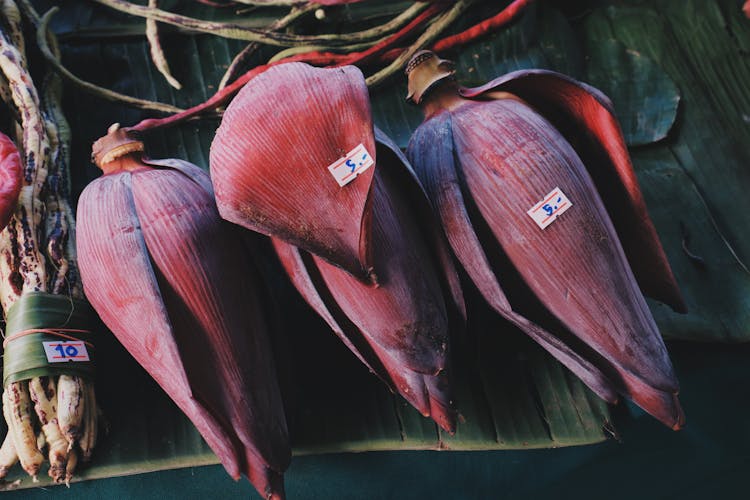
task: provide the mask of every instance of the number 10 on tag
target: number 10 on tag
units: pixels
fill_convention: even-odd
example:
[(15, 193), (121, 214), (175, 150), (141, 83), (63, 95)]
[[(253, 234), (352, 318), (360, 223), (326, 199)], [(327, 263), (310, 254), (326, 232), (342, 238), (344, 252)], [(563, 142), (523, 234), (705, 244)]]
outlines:
[(52, 341), (50, 342), (43, 342), (44, 349), (48, 362), (53, 363), (74, 361), (75, 362), (88, 361), (90, 360), (85, 343), (82, 341), (66, 341), (60, 342)]

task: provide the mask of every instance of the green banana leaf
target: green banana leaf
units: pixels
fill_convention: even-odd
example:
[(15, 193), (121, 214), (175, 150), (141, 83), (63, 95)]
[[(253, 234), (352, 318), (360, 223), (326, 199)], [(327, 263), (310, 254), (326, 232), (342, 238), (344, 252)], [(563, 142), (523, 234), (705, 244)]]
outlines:
[[(269, 287), (267, 308), (276, 318), (275, 348), (295, 455), (348, 451), (389, 450), (464, 450), (548, 448), (601, 442), (613, 430), (609, 409), (559, 364), (520, 333), (492, 316), (478, 312), (465, 338), (458, 339), (454, 347), (461, 422), (454, 437), (443, 432), (388, 390), (353, 356), (305, 304), (287, 281), (268, 249), (260, 245), (258, 257)], [(176, 76), (186, 89), (178, 92), (167, 85), (151, 63), (144, 38), (133, 36), (133, 21), (86, 4), (76, 3), (58, 13), (55, 28), (62, 34), (63, 61), (77, 76), (124, 93), (185, 107), (209, 98), (234, 54), (243, 47), (244, 43), (166, 31), (162, 39)], [(88, 479), (213, 463), (217, 460), (190, 423), (102, 326), (101, 365), (97, 372), (97, 389), (109, 432), (101, 437), (91, 466), (81, 467), (76, 479)], [(88, 182), (100, 174), (89, 162), (90, 144), (114, 122), (131, 124), (148, 115), (143, 112), (100, 101), (66, 86), (65, 110), (74, 134), (72, 147), (74, 191), (78, 194)], [(179, 157), (207, 169), (209, 148), (218, 120), (204, 120), (146, 136), (151, 157)], [(47, 477), (35, 485), (16, 467), (0, 489), (48, 485)], [(98, 40), (89, 35), (95, 31), (105, 34), (107, 40)], [(108, 32), (108, 18), (117, 21)], [(258, 58), (270, 56), (266, 50)]]
[(673, 314), (667, 308), (654, 305), (653, 311), (663, 333), (670, 338), (711, 341), (746, 341), (750, 339), (750, 242), (746, 237), (750, 224), (750, 199), (746, 193), (750, 180), (750, 151), (747, 146), (750, 142), (750, 95), (747, 90), (750, 68), (747, 47), (750, 40), (749, 20), (743, 17), (737, 1), (725, 0), (708, 2), (690, 0), (683, 2), (658, 1), (638, 6), (611, 6), (597, 10), (583, 22), (588, 48), (613, 39), (660, 65), (680, 88), (683, 104), (674, 130), (665, 140), (634, 152), (634, 158), (647, 200), (666, 250), (685, 295), (690, 313), (686, 315)]
[[(663, 0), (647, 5), (642, 2), (588, 2), (596, 7), (573, 21), (545, 6), (530, 9), (518, 24), (456, 54), (458, 80), (474, 86), (504, 73), (531, 67), (547, 68), (574, 76), (603, 90), (612, 100), (635, 164), (647, 205), (688, 306), (689, 314), (678, 314), (656, 301), (649, 302), (662, 334), (669, 339), (701, 341), (742, 342), (750, 341), (750, 240), (743, 236), (750, 230), (750, 198), (745, 194), (750, 182), (750, 126), (749, 60), (750, 26), (734, 0), (692, 1)], [(389, 89), (374, 93), (376, 119), (403, 147), (422, 117)], [(405, 84), (398, 91), (405, 96)]]
[[(284, 281), (277, 278), (283, 270), (265, 254), (258, 258), (263, 261), (264, 273), (277, 276), (270, 285), (267, 307), (276, 317), (274, 345), (295, 455), (355, 451), (388, 450), (463, 450), (551, 448), (604, 441), (606, 431), (613, 432), (608, 408), (562, 367), (520, 334), (491, 318), (471, 328), (476, 340), (459, 342), (455, 345), (460, 376), (456, 386), (462, 418), (456, 435), (448, 436), (399, 398), (388, 392), (379, 380), (367, 371)], [(105, 430), (101, 435), (91, 465), (81, 467), (74, 481), (217, 463), (214, 455), (188, 420), (100, 324), (97, 350), (100, 356), (96, 384)], [(50, 485), (43, 471), (39, 483), (34, 483), (16, 466), (0, 486), (0, 490)]]
[[(658, 303), (651, 304), (663, 333), (670, 338), (743, 341), (750, 338), (746, 318), (750, 309), (747, 268), (742, 264), (750, 248), (739, 236), (749, 222), (741, 210), (749, 201), (727, 195), (746, 186), (747, 128), (737, 114), (747, 96), (741, 89), (749, 67), (737, 61), (750, 44), (750, 32), (733, 1), (689, 2), (707, 16), (690, 20), (681, 11), (683, 0), (660, 1), (653, 7), (640, 2), (617, 2), (618, 7), (601, 6), (583, 16), (568, 17), (541, 2), (510, 28), (451, 55), (457, 60), (460, 79), (472, 85), (514, 69), (540, 67), (555, 69), (599, 86), (612, 98), (632, 152), (650, 210), (692, 312), (687, 316), (674, 315)], [(516, 331), (481, 311), (470, 326), (471, 333), (455, 347), (462, 419), (455, 437), (446, 435), (385, 390), (309, 310), (289, 284), (279, 278), (278, 264), (261, 252), (271, 299), (267, 307), (278, 312), (275, 345), (295, 454), (402, 449), (522, 449), (595, 443), (614, 432), (610, 410), (560, 365)], [(68, 2), (56, 16), (54, 29), (61, 34), (64, 63), (78, 76), (121, 92), (186, 107), (209, 98), (231, 59), (245, 44), (165, 29), (162, 40), (176, 77), (184, 84), (180, 92), (169, 87), (150, 62), (141, 20), (114, 14), (88, 2)], [(217, 462), (191, 424), (103, 328), (97, 386), (109, 431), (101, 437), (92, 466), (81, 467), (77, 479), (90, 479)], [(64, 105), (73, 131), (73, 171), (76, 193), (100, 172), (89, 163), (90, 145), (113, 122), (130, 125), (152, 114), (100, 101), (67, 86)], [(146, 139), (152, 157), (179, 157), (207, 169), (208, 150), (218, 121), (209, 119), (153, 133)], [(403, 146), (421, 119), (418, 110), (404, 103), (405, 85), (399, 77), (372, 93), (375, 122)], [(722, 64), (693, 60), (691, 52), (699, 43), (714, 44)], [(1, 488), (36, 486), (16, 468)], [(263, 10), (248, 17), (248, 25), (262, 26), (274, 17), (274, 10)], [(228, 15), (197, 5), (187, 12), (206, 18)], [(261, 50), (256, 61), (267, 59), (274, 51)], [(165, 9), (178, 3), (163, 1)], [(53, 3), (39, 1), (40, 9)]]

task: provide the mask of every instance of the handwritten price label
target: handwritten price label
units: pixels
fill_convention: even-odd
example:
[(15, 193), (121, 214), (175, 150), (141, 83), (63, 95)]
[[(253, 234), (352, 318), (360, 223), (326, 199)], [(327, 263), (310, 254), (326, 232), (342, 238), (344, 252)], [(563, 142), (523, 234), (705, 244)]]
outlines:
[(48, 362), (52, 363), (67, 362), (71, 361), (78, 362), (90, 360), (85, 343), (81, 341), (66, 341), (60, 342), (52, 341), (50, 342), (43, 342), (44, 349)]
[(363, 144), (359, 144), (344, 157), (331, 164), (328, 168), (331, 173), (341, 188), (355, 179), (358, 175), (366, 170), (374, 164), (374, 160), (365, 148)]
[(530, 209), (527, 213), (537, 224), (541, 229), (545, 229), (549, 225), (556, 220), (556, 218), (572, 206), (571, 202), (562, 192), (558, 186), (546, 196), (543, 200)]

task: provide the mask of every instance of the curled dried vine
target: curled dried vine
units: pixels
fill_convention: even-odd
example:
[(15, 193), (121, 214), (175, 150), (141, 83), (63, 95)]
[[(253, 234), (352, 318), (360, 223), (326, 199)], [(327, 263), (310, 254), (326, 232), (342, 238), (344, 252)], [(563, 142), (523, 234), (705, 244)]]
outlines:
[(280, 32), (269, 31), (243, 26), (237, 23), (225, 23), (201, 20), (155, 8), (140, 5), (124, 0), (94, 0), (97, 2), (124, 13), (173, 25), (185, 30), (211, 34), (226, 38), (259, 43), (272, 46), (289, 47), (299, 45), (320, 45), (332, 47), (376, 40), (389, 33), (398, 29), (429, 5), (424, 2), (418, 2), (390, 21), (381, 25), (357, 32), (338, 34), (297, 35)]
[(182, 109), (168, 104), (136, 98), (101, 87), (81, 79), (77, 77), (64, 67), (51, 50), (47, 41), (48, 31), (49, 33), (48, 25), (51, 18), (58, 9), (57, 7), (52, 7), (40, 20), (37, 30), (37, 43), (42, 54), (53, 69), (68, 81), (77, 87), (86, 92), (108, 101), (120, 103), (142, 109), (156, 111), (166, 113), (180, 113)]
[[(237, 55), (222, 79), (217, 93), (206, 101), (189, 109), (177, 111), (173, 115), (158, 119), (147, 119), (128, 129), (137, 132), (169, 126), (209, 113), (225, 103), (250, 79), (274, 65), (285, 62), (298, 61), (321, 66), (351, 64), (386, 64), (367, 79), (368, 86), (378, 86), (401, 69), (409, 58), (420, 49), (431, 45), (434, 50), (450, 50), (475, 40), (515, 19), (532, 0), (514, 0), (497, 14), (462, 32), (435, 41), (461, 14), (480, 0), (459, 0), (452, 4), (439, 2), (417, 2), (401, 14), (382, 25), (363, 31), (333, 35), (306, 36), (277, 32), (314, 7), (310, 4), (293, 9), (288, 16), (280, 19), (266, 31), (251, 29), (232, 24), (202, 21), (131, 3), (125, 0), (95, 0), (118, 10), (152, 20), (174, 24), (182, 28), (210, 32), (218, 36), (235, 37), (235, 28), (252, 35), (248, 39), (254, 41)], [(261, 43), (291, 47), (278, 53), (266, 64), (252, 68), (243, 74), (239, 74), (239, 68), (243, 66), (249, 56)], [(103, 96), (126, 103), (140, 101), (136, 106), (167, 111), (151, 102), (151, 107), (143, 106), (142, 100), (120, 95), (108, 95), (109, 91), (93, 86)], [(424, 25), (429, 25), (408, 47), (397, 47), (399, 43), (415, 36)], [(46, 13), (43, 25), (49, 20)], [(319, 44), (309, 45), (312, 41)], [(381, 36), (373, 40), (372, 36)]]
[[(250, 58), (262, 45), (256, 42), (251, 42), (241, 51), (234, 57), (219, 84), (219, 89), (223, 89), (227, 84), (235, 79), (240, 75), (242, 70), (247, 64)], [(274, 22), (268, 29), (268, 31), (278, 31), (286, 28), (306, 14), (313, 11), (318, 8), (316, 4), (308, 4), (300, 7), (295, 7), (291, 9), (290, 13)]]
[[(180, 82), (172, 75), (167, 58), (163, 50), (159, 36), (157, 22), (149, 17), (146, 21), (146, 37), (150, 46), (150, 52), (152, 60), (157, 69), (165, 78), (172, 87), (179, 90), (183, 87)], [(151, 8), (158, 8), (158, 0), (149, 0), (148, 6)]]

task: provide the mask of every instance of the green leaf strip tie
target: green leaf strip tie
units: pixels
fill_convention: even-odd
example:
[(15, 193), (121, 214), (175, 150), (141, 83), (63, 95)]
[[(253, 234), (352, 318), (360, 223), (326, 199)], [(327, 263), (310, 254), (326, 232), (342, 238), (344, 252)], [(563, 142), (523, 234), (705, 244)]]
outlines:
[[(64, 332), (73, 333), (92, 333), (88, 330), (76, 329), (28, 329), (14, 334), (10, 336), (7, 336), (3, 342), (3, 348), (7, 347), (8, 343), (13, 340), (34, 333), (44, 333), (57, 336), (72, 341), (81, 341), (83, 340), (66, 334)], [(94, 347), (92, 343), (85, 341), (82, 342), (87, 345), (88, 348), (93, 349)]]
[[(66, 296), (49, 294), (41, 291), (24, 294), (10, 309), (7, 315), (6, 336), (4, 342), (3, 385), (42, 376), (57, 376), (63, 374), (79, 376), (91, 379), (94, 375), (93, 334), (91, 328), (93, 312), (87, 303)], [(83, 342), (89, 354), (89, 361), (70, 360), (63, 362), (51, 362), (47, 357), (43, 343), (62, 340)]]

